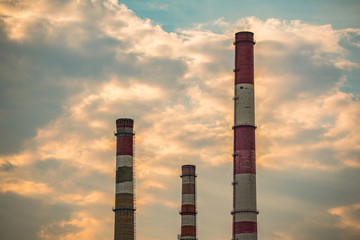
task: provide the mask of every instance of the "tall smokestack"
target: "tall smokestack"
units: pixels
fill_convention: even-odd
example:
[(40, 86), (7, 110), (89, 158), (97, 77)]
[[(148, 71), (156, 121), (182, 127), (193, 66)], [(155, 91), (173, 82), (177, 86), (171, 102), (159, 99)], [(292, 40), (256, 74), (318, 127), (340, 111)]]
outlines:
[(180, 240), (197, 240), (196, 221), (196, 213), (197, 215), (196, 206), (196, 176), (195, 169), (196, 169), (194, 165), (182, 165), (182, 176), (181, 174), (182, 181), (182, 204), (180, 213), (181, 215), (181, 231)]
[(115, 221), (114, 240), (135, 240), (135, 220), (134, 216), (135, 212), (134, 203), (134, 186), (133, 163), (133, 135), (134, 137), (133, 127), (134, 123), (132, 119), (124, 118), (116, 119), (116, 127), (117, 129), (115, 135), (117, 137), (116, 154), (116, 184), (115, 207), (113, 210), (115, 213)]
[(235, 86), (234, 109), (234, 136), (233, 187), (233, 209), (232, 213), (233, 219), (233, 225), (232, 240), (257, 240), (257, 215), (258, 213), (256, 203), (256, 173), (255, 150), (255, 130), (254, 87), (254, 51), (253, 47), (255, 43), (253, 39), (253, 32), (238, 32), (235, 36), (235, 70)]

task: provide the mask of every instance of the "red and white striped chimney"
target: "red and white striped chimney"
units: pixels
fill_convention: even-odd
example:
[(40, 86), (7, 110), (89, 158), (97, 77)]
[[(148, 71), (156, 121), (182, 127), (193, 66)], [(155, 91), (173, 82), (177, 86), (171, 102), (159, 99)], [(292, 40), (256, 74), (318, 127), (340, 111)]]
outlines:
[(233, 227), (232, 240), (257, 240), (257, 213), (258, 215), (256, 200), (256, 173), (255, 150), (255, 129), (254, 86), (254, 41), (252, 32), (238, 32), (235, 36), (235, 70), (235, 86), (234, 109), (234, 151), (233, 155), (234, 159), (233, 164), (233, 209), (232, 213), (233, 219)]
[(195, 169), (196, 169), (194, 165), (182, 165), (182, 176), (181, 174), (182, 181), (182, 204), (180, 213), (181, 215), (181, 231), (180, 240), (197, 240), (196, 221), (196, 213), (197, 215), (196, 206), (196, 176)]
[(114, 240), (135, 240), (135, 228), (134, 187), (133, 160), (133, 135), (134, 137), (133, 127), (134, 123), (132, 119), (124, 118), (116, 119), (116, 127), (117, 129), (115, 135), (117, 137), (116, 152), (116, 184), (115, 207), (113, 210), (115, 213), (115, 223)]

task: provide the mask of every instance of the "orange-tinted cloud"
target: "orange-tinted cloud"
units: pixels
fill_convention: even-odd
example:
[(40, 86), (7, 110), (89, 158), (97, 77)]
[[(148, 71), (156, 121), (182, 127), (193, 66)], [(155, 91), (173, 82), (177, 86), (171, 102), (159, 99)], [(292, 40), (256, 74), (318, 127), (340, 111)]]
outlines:
[[(12, 193), (53, 204), (71, 206), (72, 215), (60, 220), (50, 220), (47, 225), (41, 224), (37, 236), (42, 239), (112, 239), (112, 208), (114, 192), (115, 118), (124, 116), (135, 118), (135, 162), (137, 185), (138, 239), (160, 239), (171, 239), (179, 230), (179, 217), (176, 209), (180, 201), (180, 165), (188, 163), (197, 164), (199, 172), (199, 206), (201, 237), (207, 239), (219, 239), (223, 236), (229, 236), (229, 229), (217, 227), (220, 222), (230, 222), (232, 142), (233, 106), (233, 54), (232, 41), (234, 32), (243, 29), (254, 31), (257, 42), (255, 46), (256, 72), (257, 157), (259, 169), (283, 176), (301, 170), (311, 175), (317, 170), (319, 183), (326, 175), (359, 168), (360, 129), (357, 122), (360, 117), (359, 100), (356, 91), (344, 91), (343, 87), (348, 83), (345, 71), (356, 71), (359, 65), (349, 55), (348, 49), (339, 42), (347, 41), (357, 46), (348, 35), (360, 32), (356, 29), (336, 30), (330, 25), (319, 26), (297, 21), (288, 22), (277, 19), (260, 20), (254, 17), (239, 19), (234, 25), (222, 19), (214, 22), (214, 26), (222, 26), (223, 31), (212, 31), (212, 26), (204, 24), (170, 33), (148, 20), (143, 20), (124, 5), (119, 5), (114, 1), (69, 1), (63, 4), (50, 1), (21, 1), (16, 4), (1, 3), (2, 9), (1, 31), (6, 37), (7, 61), (4, 66), (17, 71), (6, 71), (8, 97), (4, 104), (8, 107), (2, 116), (6, 116), (6, 125), (16, 130), (20, 128), (16, 153), (3, 151), (0, 161), (1, 193)], [(268, 198), (269, 204), (260, 206), (266, 212), (279, 211), (285, 207), (292, 220), (304, 217), (304, 209), (317, 209), (321, 204), (313, 199), (313, 195), (301, 188), (302, 198), (281, 185), (281, 178)], [(289, 219), (285, 218), (273, 220), (277, 223), (265, 239), (291, 239), (292, 234), (311, 227), (305, 224), (286, 229), (278, 227)], [(347, 219), (348, 207), (330, 208), (317, 210), (314, 219), (321, 219), (323, 213), (327, 221), (333, 215)], [(289, 184), (297, 184), (298, 179), (284, 179)], [(10, 139), (12, 134), (4, 134), (3, 139)], [(328, 228), (336, 225), (328, 223), (321, 226)], [(29, 128), (31, 133), (24, 132)]]

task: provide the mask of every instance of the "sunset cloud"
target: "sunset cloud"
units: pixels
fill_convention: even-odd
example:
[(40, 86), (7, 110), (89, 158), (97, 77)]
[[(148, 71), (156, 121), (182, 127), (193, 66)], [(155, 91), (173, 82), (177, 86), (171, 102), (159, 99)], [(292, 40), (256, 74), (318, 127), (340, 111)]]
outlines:
[[(14, 233), (9, 226), (17, 225), (17, 218), (10, 219), (0, 230), (16, 239), (37, 239), (56, 240), (111, 239), (113, 232), (113, 216), (115, 152), (115, 120), (119, 117), (132, 117), (135, 122), (135, 155), (138, 239), (173, 239), (180, 230), (178, 210), (180, 202), (180, 166), (187, 163), (196, 164), (198, 168), (199, 237), (210, 240), (230, 238), (231, 187), (233, 103), (233, 36), (236, 31), (247, 30), (255, 32), (255, 71), (257, 155), (259, 182), (260, 235), (263, 240), (324, 239), (331, 234), (356, 239), (359, 235), (358, 206), (359, 192), (353, 195), (360, 168), (360, 108), (359, 93), (353, 76), (359, 72), (359, 63), (354, 52), (359, 51), (359, 28), (335, 29), (331, 24), (317, 25), (298, 20), (288, 21), (276, 18), (243, 17), (232, 23), (222, 18), (169, 32), (149, 19), (141, 18), (127, 6), (116, 1), (8, 1), (0, 3), (1, 83), (0, 92), (2, 99), (0, 110), (1, 135), (0, 160), (0, 205), (12, 206), (0, 212), (1, 219), (26, 201), (30, 203), (18, 217), (34, 220), (24, 233)], [(165, 11), (172, 6), (155, 1), (148, 4), (151, 8)], [(18, 223), (19, 228), (27, 226), (25, 221)], [(39, 209), (39, 217), (32, 211), (34, 207)]]

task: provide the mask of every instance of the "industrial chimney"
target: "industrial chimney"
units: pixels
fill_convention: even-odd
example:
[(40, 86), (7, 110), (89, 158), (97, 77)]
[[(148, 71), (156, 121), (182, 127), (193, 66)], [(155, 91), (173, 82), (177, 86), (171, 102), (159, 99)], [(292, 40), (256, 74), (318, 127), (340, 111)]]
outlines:
[(115, 207), (113, 210), (115, 213), (115, 221), (114, 240), (135, 240), (135, 228), (134, 187), (133, 160), (133, 135), (134, 137), (133, 127), (134, 123), (132, 119), (124, 118), (116, 119), (116, 127), (117, 129), (115, 135), (117, 137), (116, 152), (116, 184)]
[(254, 51), (253, 47), (255, 43), (252, 32), (238, 32), (235, 36), (235, 70), (235, 86), (234, 109), (234, 124), (233, 128), (234, 132), (233, 175), (233, 209), (232, 213), (233, 221), (233, 225), (232, 240), (257, 240), (257, 215), (258, 213), (256, 203), (256, 173), (255, 150), (255, 127), (254, 90)]
[(182, 179), (182, 204), (180, 213), (181, 215), (181, 234), (179, 238), (181, 240), (197, 240), (196, 219), (196, 213), (197, 215), (196, 206), (196, 176), (195, 169), (196, 169), (194, 165), (182, 165), (182, 173), (181, 177)]

